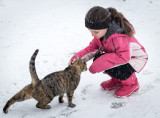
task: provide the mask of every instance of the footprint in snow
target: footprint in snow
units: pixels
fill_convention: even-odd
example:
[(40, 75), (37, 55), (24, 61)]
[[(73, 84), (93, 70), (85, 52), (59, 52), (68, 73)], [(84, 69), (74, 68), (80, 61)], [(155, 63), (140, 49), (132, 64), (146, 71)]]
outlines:
[(142, 74), (144, 75), (148, 75), (153, 73), (151, 70), (147, 69), (143, 71)]
[(78, 111), (74, 108), (66, 108), (62, 110), (61, 110), (60, 114), (59, 114), (55, 116), (51, 116), (47, 118), (60, 118), (64, 117), (65, 118)]
[(126, 106), (126, 103), (124, 102), (115, 102), (111, 103), (111, 106), (109, 106), (113, 109), (116, 109)]
[(142, 88), (141, 89), (138, 93), (137, 95), (146, 93), (147, 92), (151, 90), (155, 87), (154, 85), (150, 83), (151, 84), (146, 85)]
[(157, 84), (160, 84), (160, 76), (156, 78), (154, 82)]
[(82, 95), (83, 93), (82, 98), (82, 100), (86, 100), (85, 96), (84, 95), (87, 95), (89, 91), (88, 88), (92, 86), (91, 84), (86, 86), (81, 90)]
[(86, 94), (87, 94), (88, 90), (88, 88), (92, 86), (91, 84), (90, 84), (86, 86), (82, 89), (81, 93)]

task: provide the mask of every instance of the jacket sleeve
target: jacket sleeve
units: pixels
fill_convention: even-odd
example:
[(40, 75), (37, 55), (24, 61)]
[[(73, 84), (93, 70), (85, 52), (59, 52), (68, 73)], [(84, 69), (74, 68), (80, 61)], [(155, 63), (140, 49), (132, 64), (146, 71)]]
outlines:
[(101, 56), (93, 62), (94, 63), (90, 66), (89, 71), (94, 74), (94, 73), (99, 72), (110, 69), (111, 68), (115, 67), (119, 65), (122, 65), (128, 62), (129, 62), (130, 58), (130, 48), (129, 43), (127, 39), (128, 38), (122, 37), (116, 37), (112, 39), (113, 42), (113, 46), (115, 47), (115, 52), (111, 53), (107, 53)]
[(75, 54), (73, 54), (75, 55), (71, 58), (74, 59), (77, 57), (82, 59), (86, 61), (84, 62), (86, 62), (94, 57), (96, 53), (97, 54), (99, 51), (99, 47), (96, 40), (99, 40), (95, 38), (90, 42), (89, 46), (88, 46), (82, 50), (78, 52)]

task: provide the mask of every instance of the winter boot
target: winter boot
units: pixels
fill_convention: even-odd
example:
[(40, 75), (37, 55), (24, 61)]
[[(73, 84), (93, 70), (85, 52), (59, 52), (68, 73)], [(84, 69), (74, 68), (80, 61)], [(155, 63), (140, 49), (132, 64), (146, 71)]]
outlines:
[(129, 78), (125, 80), (121, 80), (121, 84), (122, 84), (121, 88), (119, 88), (119, 89), (115, 91), (115, 95), (118, 97), (129, 97), (133, 92), (137, 92), (139, 89), (139, 84), (137, 78), (135, 74), (135, 72), (133, 73), (132, 74)]
[(111, 78), (110, 80), (105, 81), (101, 83), (101, 85), (104, 90), (108, 89), (109, 90), (113, 90), (115, 87), (120, 86), (120, 81), (119, 80), (115, 78)]

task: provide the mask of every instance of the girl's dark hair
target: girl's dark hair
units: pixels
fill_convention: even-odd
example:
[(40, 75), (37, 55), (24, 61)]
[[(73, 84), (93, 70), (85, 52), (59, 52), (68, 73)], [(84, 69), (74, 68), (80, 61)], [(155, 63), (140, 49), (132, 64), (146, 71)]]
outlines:
[(123, 29), (124, 33), (130, 37), (132, 37), (135, 33), (134, 29), (131, 23), (124, 17), (122, 13), (118, 12), (115, 8), (109, 7), (107, 11), (105, 8), (98, 6), (96, 6), (92, 8), (87, 12), (85, 19), (92, 20), (90, 21), (97, 22), (102, 22), (106, 20), (106, 19), (110, 17), (112, 22), (113, 20)]

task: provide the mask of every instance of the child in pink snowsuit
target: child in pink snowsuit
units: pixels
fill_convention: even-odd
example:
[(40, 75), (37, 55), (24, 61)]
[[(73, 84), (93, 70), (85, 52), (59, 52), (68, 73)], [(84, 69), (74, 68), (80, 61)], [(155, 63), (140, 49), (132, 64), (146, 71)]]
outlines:
[(118, 12), (115, 8), (107, 8), (107, 9), (97, 6), (92, 8), (87, 12), (85, 19), (85, 25), (91, 33), (94, 38), (93, 39), (88, 46), (84, 49), (75, 54), (74, 55), (71, 59), (69, 63), (69, 65), (73, 63), (76, 59), (77, 57), (82, 59), (86, 62), (93, 58), (93, 62), (89, 69), (89, 70), (92, 74), (104, 71), (104, 73), (108, 74), (111, 78), (110, 80), (105, 81), (101, 83), (102, 88), (104, 89), (113, 90), (115, 87), (118, 88), (115, 92), (116, 97), (122, 97), (129, 96), (134, 92), (138, 91), (139, 89), (139, 85), (135, 72), (140, 72), (143, 68), (147, 62), (148, 58), (147, 54), (144, 48), (137, 40), (134, 36), (134, 29), (130, 22), (124, 17), (122, 13)]

